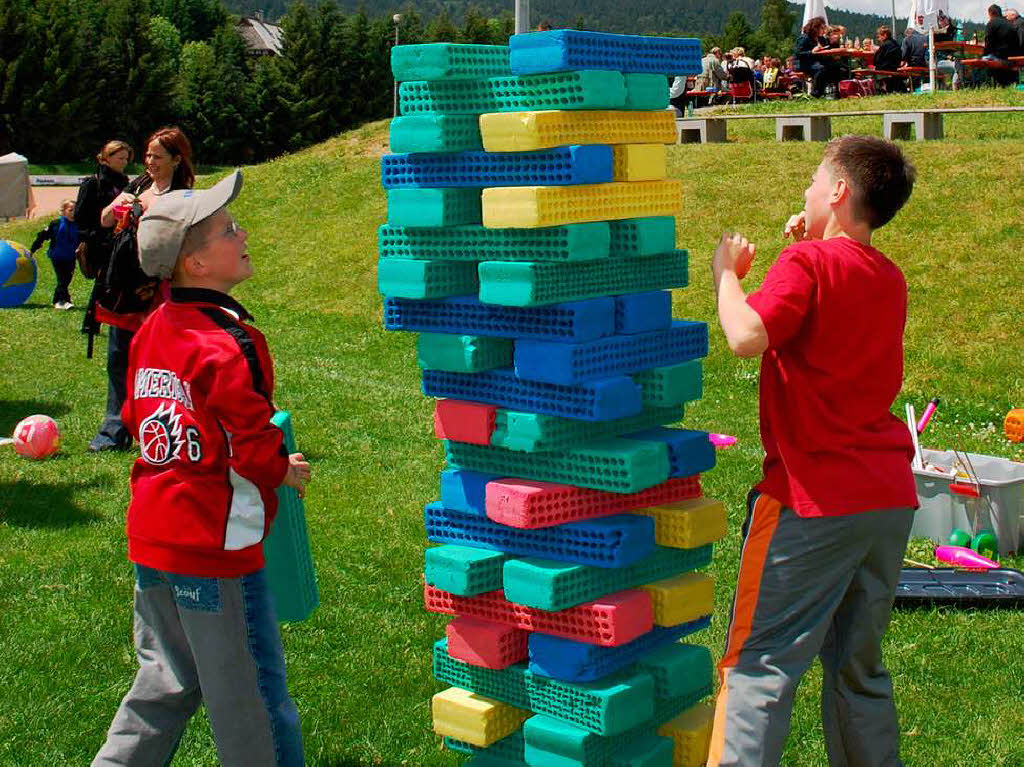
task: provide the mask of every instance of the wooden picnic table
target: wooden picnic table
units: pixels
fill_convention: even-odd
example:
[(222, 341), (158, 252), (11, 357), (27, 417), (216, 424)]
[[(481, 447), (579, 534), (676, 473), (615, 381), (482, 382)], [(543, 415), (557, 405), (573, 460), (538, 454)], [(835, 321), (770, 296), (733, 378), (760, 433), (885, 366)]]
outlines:
[(935, 49), (938, 51), (952, 51), (979, 56), (984, 53), (984, 44), (967, 41), (944, 41), (935, 43)]

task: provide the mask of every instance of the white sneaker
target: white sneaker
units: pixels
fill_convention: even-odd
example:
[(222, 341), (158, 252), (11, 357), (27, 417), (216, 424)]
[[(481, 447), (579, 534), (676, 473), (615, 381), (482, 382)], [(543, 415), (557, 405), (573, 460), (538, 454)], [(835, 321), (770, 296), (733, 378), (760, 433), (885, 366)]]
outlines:
[(63, 309), (67, 310), (74, 309), (74, 304), (70, 301), (66, 301), (63, 306)]

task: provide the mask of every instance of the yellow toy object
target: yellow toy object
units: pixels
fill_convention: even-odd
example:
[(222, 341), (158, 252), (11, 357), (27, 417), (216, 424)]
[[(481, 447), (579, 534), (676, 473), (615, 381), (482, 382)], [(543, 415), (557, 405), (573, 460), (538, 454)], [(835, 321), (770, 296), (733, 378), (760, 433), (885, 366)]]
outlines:
[(674, 144), (676, 140), (674, 115), (669, 110), (645, 111), (572, 111), (552, 110), (547, 111), (491, 113), (481, 115), (479, 119), (480, 131), (484, 148), (487, 152), (536, 150), (575, 144)]
[(432, 702), (433, 727), (436, 733), (481, 747), (487, 747), (518, 730), (529, 716), (530, 712), (456, 687), (452, 687), (434, 695)]
[(655, 626), (669, 627), (692, 621), (709, 614), (713, 611), (714, 583), (712, 577), (703, 573), (692, 572), (644, 585), (638, 587), (650, 595)]
[(673, 180), (621, 182), (564, 186), (506, 187), (484, 188), (482, 197), (483, 225), (487, 228), (535, 228), (567, 224), (644, 217), (677, 215), (682, 210), (681, 181)]
[(657, 730), (659, 735), (672, 738), (674, 742), (673, 767), (699, 767), (707, 761), (714, 714), (714, 706), (707, 703), (700, 703), (686, 710)]
[(1011, 442), (1018, 443), (1024, 441), (1024, 408), (1017, 408), (1009, 411), (1004, 421), (1004, 432), (1006, 436)]
[(726, 512), (722, 502), (712, 498), (700, 497), (662, 506), (636, 510), (633, 513), (651, 517), (655, 525), (655, 541), (657, 545), (675, 548), (692, 549), (717, 541), (726, 535)]
[(667, 152), (664, 144), (623, 144), (612, 146), (613, 161), (612, 165), (613, 181), (621, 182), (640, 181), (654, 181), (664, 179), (667, 174)]

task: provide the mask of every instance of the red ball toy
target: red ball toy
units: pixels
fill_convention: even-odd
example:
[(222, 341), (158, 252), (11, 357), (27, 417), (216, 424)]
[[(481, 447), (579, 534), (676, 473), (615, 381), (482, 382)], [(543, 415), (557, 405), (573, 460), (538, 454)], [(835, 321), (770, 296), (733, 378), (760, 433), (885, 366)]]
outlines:
[(30, 459), (43, 459), (56, 453), (60, 446), (60, 433), (57, 424), (51, 417), (40, 414), (35, 414), (27, 417), (19, 422), (14, 429), (13, 438), (14, 449), (20, 455)]

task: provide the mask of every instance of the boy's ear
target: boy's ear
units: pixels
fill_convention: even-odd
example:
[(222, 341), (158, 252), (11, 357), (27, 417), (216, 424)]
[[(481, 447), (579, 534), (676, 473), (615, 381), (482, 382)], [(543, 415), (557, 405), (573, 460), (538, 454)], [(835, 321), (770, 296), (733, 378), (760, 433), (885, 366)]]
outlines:
[(839, 204), (845, 197), (851, 193), (851, 189), (846, 179), (838, 176), (833, 182), (829, 197), (830, 204)]

